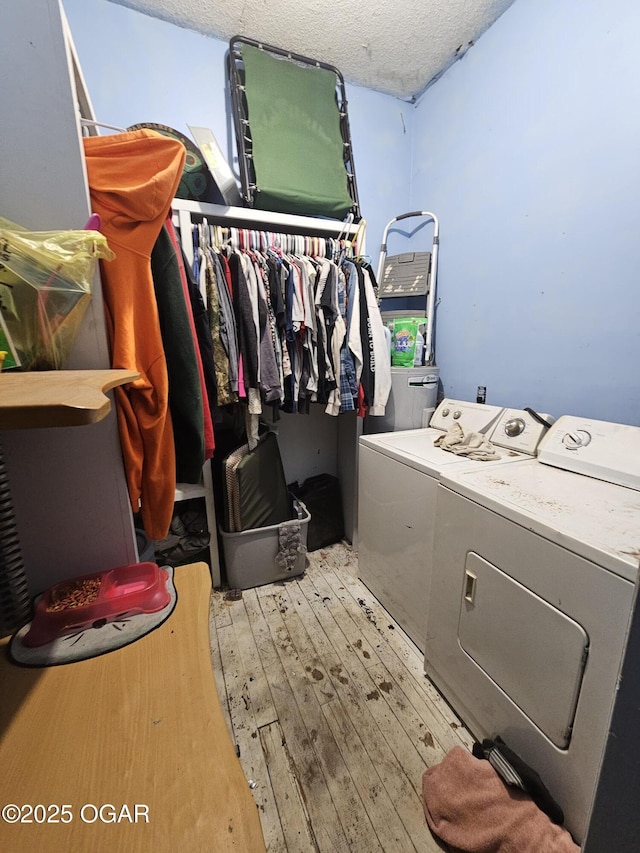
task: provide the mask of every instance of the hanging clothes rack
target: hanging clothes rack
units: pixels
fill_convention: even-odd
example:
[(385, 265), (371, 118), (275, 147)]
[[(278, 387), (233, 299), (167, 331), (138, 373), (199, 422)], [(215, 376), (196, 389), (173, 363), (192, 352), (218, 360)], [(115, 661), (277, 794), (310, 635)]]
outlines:
[[(284, 214), (256, 209), (231, 207), (176, 198), (173, 205), (174, 223), (182, 234), (190, 234), (192, 225), (206, 223), (211, 226), (218, 226), (221, 230), (226, 228), (244, 232), (247, 242), (253, 239), (254, 245), (248, 248), (260, 249), (260, 240), (264, 242), (275, 236), (270, 242), (272, 246), (279, 239), (283, 251), (321, 256), (321, 241), (332, 238), (336, 243), (340, 240), (353, 243), (357, 234), (359, 242), (357, 249), (359, 255), (365, 254), (363, 229), (353, 222), (353, 217), (349, 213), (344, 221), (315, 217), (309, 217), (292, 214)], [(189, 245), (190, 241), (184, 241), (185, 252), (190, 263), (193, 263), (193, 247)], [(340, 250), (336, 244), (333, 251)], [(217, 238), (221, 239), (223, 235), (219, 233)]]
[[(227, 207), (175, 199), (172, 209), (185, 257), (200, 285), (201, 294), (216, 316), (222, 310), (220, 326), (212, 320), (221, 375), (219, 406), (239, 401), (236, 374), (226, 373), (226, 366), (235, 362), (224, 354), (242, 350), (242, 363), (236, 364), (239, 372), (250, 366), (251, 372), (240, 396), (248, 401), (250, 414), (260, 414), (262, 404), (276, 403), (286, 412), (307, 412), (310, 401), (324, 404), (327, 415), (354, 410), (383, 415), (390, 384), (389, 368), (383, 326), (377, 302), (373, 269), (362, 259), (364, 228), (347, 216), (344, 221)], [(266, 347), (264, 326), (254, 329), (251, 325), (262, 310), (272, 323), (271, 338), (275, 353)], [(229, 314), (224, 315), (231, 294), (236, 330)], [(230, 294), (215, 282), (226, 277)], [(373, 351), (375, 358), (363, 357)], [(249, 314), (249, 302), (255, 305)]]
[[(340, 237), (355, 243), (354, 254), (361, 259), (366, 256), (364, 225), (345, 220), (287, 214), (250, 208), (219, 205), (185, 199), (175, 199), (172, 206), (173, 221), (180, 234), (185, 259), (193, 269), (195, 255), (201, 248), (195, 240), (194, 225), (205, 224), (212, 226), (207, 230), (214, 248), (224, 249), (224, 228), (244, 229), (256, 233), (258, 241), (267, 237), (273, 245), (273, 235), (286, 235), (297, 240), (311, 256), (319, 256), (321, 244), (328, 238), (336, 240)], [(357, 436), (362, 429), (361, 418), (346, 417), (336, 424), (337, 440), (341, 456), (348, 458), (357, 451)], [(357, 469), (355, 458), (352, 464), (347, 465), (341, 476), (347, 494), (354, 492), (353, 474)], [(345, 534), (350, 540), (353, 536), (354, 522), (347, 507), (345, 519)], [(211, 482), (205, 492), (213, 507)], [(291, 429), (288, 439), (295, 447), (298, 439), (293, 439)], [(370, 298), (369, 303), (372, 309), (376, 298)], [(211, 478), (209, 465), (205, 467)]]
[(354, 252), (354, 243), (348, 239), (268, 231), (213, 225), (205, 218), (200, 225), (211, 229), (209, 242), (220, 247), (227, 245), (234, 249), (262, 252), (273, 249), (289, 254), (317, 257), (335, 258), (341, 254), (351, 257)]

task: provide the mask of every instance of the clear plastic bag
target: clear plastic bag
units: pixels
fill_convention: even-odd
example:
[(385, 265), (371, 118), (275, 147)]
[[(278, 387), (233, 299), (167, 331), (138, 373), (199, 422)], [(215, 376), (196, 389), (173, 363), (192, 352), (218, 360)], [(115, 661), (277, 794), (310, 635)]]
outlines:
[(98, 259), (112, 260), (115, 256), (102, 233), (92, 230), (31, 232), (0, 216), (0, 336), (6, 353), (5, 368), (16, 367), (26, 370), (61, 369), (69, 355), (91, 296), (92, 284)]

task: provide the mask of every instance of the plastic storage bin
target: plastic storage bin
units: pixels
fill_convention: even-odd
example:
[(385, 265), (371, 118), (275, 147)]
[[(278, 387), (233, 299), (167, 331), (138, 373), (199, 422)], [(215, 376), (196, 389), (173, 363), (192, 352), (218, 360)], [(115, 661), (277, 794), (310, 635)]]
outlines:
[[(311, 516), (306, 507), (300, 500), (293, 499), (294, 518), (281, 524), (251, 529), (236, 533), (228, 533), (220, 528), (228, 586), (234, 589), (248, 589), (299, 575), (304, 572), (306, 565), (307, 535)], [(296, 553), (292, 565), (285, 569), (276, 558), (281, 550), (281, 531), (286, 534), (286, 528), (295, 524), (300, 524), (300, 550)]]
[(391, 389), (384, 416), (367, 416), (365, 424), (365, 432), (369, 434), (420, 428), (424, 426), (424, 419), (431, 416), (424, 414), (425, 410), (434, 410), (436, 406), (440, 368), (434, 366), (424, 366), (420, 367), (391, 367)]

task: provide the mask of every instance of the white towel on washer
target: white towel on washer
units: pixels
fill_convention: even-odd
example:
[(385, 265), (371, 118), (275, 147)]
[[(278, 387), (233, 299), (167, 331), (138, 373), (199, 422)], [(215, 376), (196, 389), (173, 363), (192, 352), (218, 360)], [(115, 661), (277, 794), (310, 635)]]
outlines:
[(480, 433), (471, 431), (465, 432), (462, 426), (456, 421), (448, 431), (434, 440), (434, 445), (460, 456), (465, 456), (470, 459), (478, 461), (493, 461), (501, 458), (488, 438)]

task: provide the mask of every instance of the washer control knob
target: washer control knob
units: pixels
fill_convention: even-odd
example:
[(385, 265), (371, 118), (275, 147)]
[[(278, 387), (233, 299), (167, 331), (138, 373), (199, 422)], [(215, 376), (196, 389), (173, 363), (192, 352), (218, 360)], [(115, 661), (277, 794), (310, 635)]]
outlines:
[(447, 408), (445, 408), (442, 412), (442, 416), (445, 417), (446, 417), (450, 414), (450, 410)]
[(563, 438), (563, 443), (566, 448), (570, 450), (576, 450), (581, 447), (585, 447), (591, 442), (591, 434), (585, 430), (574, 430), (576, 431), (566, 433)]
[(455, 412), (454, 410), (453, 417), (454, 419), (458, 419), (460, 418), (462, 413), (460, 410), (456, 410)]
[(515, 417), (510, 419), (505, 423), (504, 430), (507, 436), (512, 437), (516, 437), (520, 435), (524, 432), (526, 425), (525, 421), (520, 417)]

